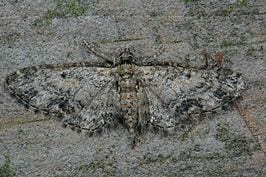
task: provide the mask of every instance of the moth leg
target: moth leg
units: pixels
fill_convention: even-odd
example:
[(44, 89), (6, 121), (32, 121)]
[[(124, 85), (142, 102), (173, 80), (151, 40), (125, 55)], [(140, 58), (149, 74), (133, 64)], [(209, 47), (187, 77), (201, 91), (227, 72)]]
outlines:
[[(114, 57), (110, 56), (107, 56), (109, 55), (102, 53), (104, 52), (97, 51), (93, 45), (91, 44), (90, 44), (84, 40), (83, 43), (84, 41), (84, 43), (87, 47), (90, 52), (104, 60), (105, 62), (110, 64), (114, 65), (115, 63), (116, 62)], [(113, 60), (110, 60), (111, 59)]]

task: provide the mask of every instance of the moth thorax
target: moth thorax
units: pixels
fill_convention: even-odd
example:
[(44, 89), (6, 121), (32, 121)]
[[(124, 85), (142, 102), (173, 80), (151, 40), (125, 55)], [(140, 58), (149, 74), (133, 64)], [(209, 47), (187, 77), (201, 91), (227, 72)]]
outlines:
[(134, 75), (135, 70), (135, 66), (132, 64), (121, 64), (123, 65), (119, 65), (117, 69), (117, 71), (120, 76), (124, 76), (126, 75), (130, 76)]

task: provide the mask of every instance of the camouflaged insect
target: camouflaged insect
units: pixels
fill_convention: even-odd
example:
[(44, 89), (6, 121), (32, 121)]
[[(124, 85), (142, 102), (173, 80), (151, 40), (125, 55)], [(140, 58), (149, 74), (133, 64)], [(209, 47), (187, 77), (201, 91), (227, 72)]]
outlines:
[(63, 121), (65, 125), (69, 126), (79, 131), (86, 130), (91, 134), (100, 131), (109, 125), (116, 126), (118, 122), (122, 123), (132, 135), (141, 133), (149, 127), (153, 127), (168, 132), (174, 129), (185, 130), (196, 124), (207, 115), (213, 113), (231, 103), (238, 98), (245, 88), (245, 84), (241, 77), (241, 75), (218, 65), (208, 66), (199, 68), (183, 67), (177, 63), (155, 61), (147, 62), (142, 62), (135, 58), (127, 47), (115, 60), (102, 54), (98, 53), (95, 49), (85, 42), (91, 52), (101, 59), (97, 62), (86, 62), (62, 64), (33, 66), (21, 69), (7, 76), (5, 81), (6, 87), (11, 93), (27, 107), (39, 112), (52, 116)]

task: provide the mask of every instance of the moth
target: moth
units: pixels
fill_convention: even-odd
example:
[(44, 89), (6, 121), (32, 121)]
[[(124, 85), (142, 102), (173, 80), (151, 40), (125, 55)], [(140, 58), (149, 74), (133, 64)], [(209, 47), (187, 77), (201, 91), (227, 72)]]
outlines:
[(167, 132), (171, 132), (174, 130), (184, 131), (197, 124), (207, 115), (211, 115), (219, 110), (233, 103), (241, 94), (244, 90), (246, 85), (240, 74), (221, 66), (221, 61), (217, 64), (210, 65), (210, 60), (206, 61), (206, 66), (195, 68), (196, 67), (183, 66), (175, 62), (159, 61), (155, 59), (149, 62), (145, 62), (134, 56), (130, 49), (126, 48), (116, 57), (111, 57), (99, 52), (89, 44), (85, 42), (90, 52), (98, 57), (99, 61), (93, 62), (85, 61), (81, 62), (60, 64), (47, 64), (36, 66), (32, 66), (20, 69), (8, 75), (5, 80), (5, 85), (8, 91), (13, 95), (26, 107), (38, 112), (45, 114), (60, 120), (67, 126), (78, 131), (86, 130), (91, 135), (102, 130), (111, 125), (115, 127), (120, 123), (127, 129), (130, 134), (142, 134), (146, 129), (152, 128)]

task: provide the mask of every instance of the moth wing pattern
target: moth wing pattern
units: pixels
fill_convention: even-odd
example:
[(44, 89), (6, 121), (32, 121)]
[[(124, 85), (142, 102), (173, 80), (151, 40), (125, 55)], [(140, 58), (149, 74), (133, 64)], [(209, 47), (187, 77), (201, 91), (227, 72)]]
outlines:
[(78, 131), (82, 129), (83, 130), (87, 130), (89, 135), (91, 135), (98, 132), (101, 132), (105, 127), (110, 126), (115, 126), (117, 121), (118, 121), (121, 116), (121, 113), (119, 109), (119, 105), (116, 103), (119, 103), (119, 96), (115, 86), (113, 80), (109, 82), (99, 90), (97, 94), (89, 101), (91, 102), (87, 104), (76, 114), (72, 114), (70, 118), (64, 120), (64, 123), (73, 128), (77, 129)]
[(139, 69), (143, 74), (142, 78), (149, 103), (150, 123), (154, 126), (164, 130), (181, 129), (187, 129), (199, 122), (206, 114), (213, 113), (234, 101), (242, 92), (245, 88), (245, 84), (240, 74), (233, 72), (229, 69), (217, 67), (210, 69), (204, 69), (200, 70), (169, 66), (161, 66), (140, 66)]
[(175, 129), (175, 121), (176, 123), (175, 117), (171, 116), (171, 113), (169, 109), (160, 96), (151, 88), (145, 88), (145, 93), (147, 96), (148, 107), (149, 117), (150, 119), (148, 123), (150, 124), (155, 131), (160, 131), (158, 130), (167, 131), (171, 131), (174, 127)]
[(87, 43), (85, 43), (93, 54), (101, 58), (102, 62), (87, 62), (47, 65), (41, 65), (33, 67), (27, 67), (19, 70), (11, 74), (6, 77), (5, 84), (10, 93), (14, 96), (27, 107), (39, 112), (56, 117), (65, 123), (63, 124), (77, 130), (87, 130), (89, 134), (100, 131), (107, 125), (116, 125), (115, 123), (118, 119), (129, 129), (137, 129), (137, 133), (142, 133), (148, 125), (168, 132), (174, 129), (182, 130), (186, 130), (195, 125), (203, 119), (205, 115), (211, 114), (233, 103), (236, 98), (238, 98), (245, 89), (245, 83), (242, 79), (239, 73), (234, 72), (230, 69), (216, 65), (210, 67), (198, 68), (188, 67), (182, 66), (177, 63), (172, 63), (156, 61), (143, 63), (133, 61), (133, 55), (127, 47), (121, 54), (117, 61), (111, 61), (109, 57), (103, 56), (99, 53)]
[[(43, 65), (24, 68), (13, 73), (7, 76), (5, 83), (8, 90), (13, 95), (26, 107), (42, 113), (54, 116), (63, 121), (68, 125), (81, 128), (92, 131), (106, 123), (107, 118), (112, 109), (113, 113), (116, 106), (110, 106), (116, 97), (116, 93), (113, 87), (109, 86), (115, 82), (115, 79), (111, 73), (111, 68), (105, 67), (92, 67), (98, 64), (92, 65), (74, 63), (74, 64)], [(104, 106), (109, 104), (107, 110)], [(110, 100), (110, 94), (112, 94), (112, 100)]]

